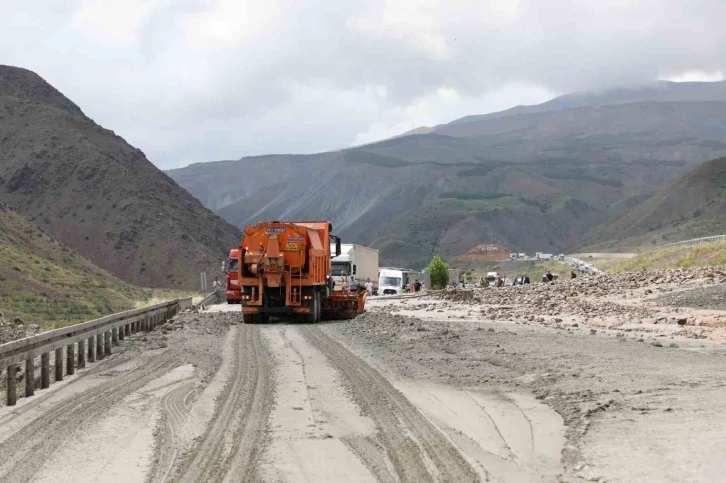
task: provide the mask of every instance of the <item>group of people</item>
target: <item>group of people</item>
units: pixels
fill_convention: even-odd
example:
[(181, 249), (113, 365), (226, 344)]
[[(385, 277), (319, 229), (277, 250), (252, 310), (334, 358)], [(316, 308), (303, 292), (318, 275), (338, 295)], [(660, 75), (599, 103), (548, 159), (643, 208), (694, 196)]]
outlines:
[[(492, 284), (490, 285), (484, 277), (481, 278), (479, 286), (484, 288), (490, 286), (497, 288), (502, 287), (527, 285), (531, 283), (530, 277), (526, 273), (522, 273), (522, 275), (516, 278), (513, 282), (505, 275), (497, 275)], [(542, 275), (541, 282), (546, 283), (552, 283), (558, 278), (549, 269)], [(574, 270), (572, 273), (572, 278), (576, 277)], [(456, 283), (453, 283), (454, 287), (456, 287)]]
[(424, 283), (419, 281), (420, 280), (416, 280), (413, 282), (409, 283), (407, 287), (406, 288), (408, 292), (413, 293), (417, 293), (422, 291), (425, 285)]
[[(506, 275), (497, 275), (494, 281), (493, 286), (497, 288), (501, 287), (512, 286), (526, 285), (531, 283), (529, 276), (525, 273), (522, 273), (522, 275), (516, 278), (513, 283)], [(481, 282), (481, 286), (487, 286), (485, 279), (482, 276)]]

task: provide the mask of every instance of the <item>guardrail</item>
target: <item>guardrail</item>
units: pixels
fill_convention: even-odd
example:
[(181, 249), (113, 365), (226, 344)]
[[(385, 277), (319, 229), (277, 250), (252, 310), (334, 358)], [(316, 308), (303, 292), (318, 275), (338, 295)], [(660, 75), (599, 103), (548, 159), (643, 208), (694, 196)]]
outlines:
[(204, 309), (206, 306), (221, 302), (220, 297), (222, 291), (214, 291), (209, 294), (202, 299), (198, 304), (194, 305), (194, 309), (198, 309), (200, 308)]
[(651, 251), (665, 248), (677, 246), (681, 246), (698, 245), (720, 240), (726, 240), (726, 235), (716, 235), (714, 236), (704, 237), (681, 241), (658, 246), (649, 249), (646, 251)]
[(146, 332), (165, 322), (182, 310), (194, 307), (191, 298), (185, 298), (163, 303), (144, 308), (122, 312), (79, 324), (41, 333), (37, 335), (13, 341), (0, 345), (0, 368), (7, 367), (7, 393), (6, 404), (11, 407), (17, 403), (17, 380), (18, 364), (25, 361), (25, 397), (33, 396), (36, 388), (35, 367), (35, 358), (40, 356), (41, 368), (40, 389), (47, 389), (50, 384), (50, 372), (51, 352), (54, 352), (55, 381), (62, 381), (64, 377), (64, 358), (66, 375), (73, 375), (76, 368), (84, 368), (87, 362), (94, 362), (102, 359), (111, 354), (112, 346), (116, 345), (127, 336), (140, 331)]

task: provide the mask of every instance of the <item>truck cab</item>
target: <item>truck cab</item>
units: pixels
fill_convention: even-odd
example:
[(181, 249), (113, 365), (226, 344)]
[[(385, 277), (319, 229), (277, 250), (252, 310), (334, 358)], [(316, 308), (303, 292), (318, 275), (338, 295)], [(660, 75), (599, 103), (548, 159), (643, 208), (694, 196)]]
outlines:
[(230, 250), (226, 273), (226, 299), (228, 304), (239, 304), (241, 301), (241, 295), (238, 274), (239, 248)]
[(364, 290), (367, 280), (370, 280), (373, 286), (373, 291), (372, 295), (377, 295), (379, 283), (379, 261), (378, 250), (360, 245), (356, 244), (341, 244), (341, 253), (337, 256), (331, 251), (331, 276), (336, 290), (340, 290), (344, 287), (351, 291)]

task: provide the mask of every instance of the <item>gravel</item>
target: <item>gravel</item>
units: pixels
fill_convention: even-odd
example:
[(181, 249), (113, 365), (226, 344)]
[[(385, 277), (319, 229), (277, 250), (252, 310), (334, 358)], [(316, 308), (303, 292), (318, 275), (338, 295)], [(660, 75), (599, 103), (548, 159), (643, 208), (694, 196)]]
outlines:
[(721, 284), (714, 286), (700, 287), (666, 295), (655, 299), (662, 304), (677, 307), (686, 307), (713, 310), (726, 310), (726, 284)]

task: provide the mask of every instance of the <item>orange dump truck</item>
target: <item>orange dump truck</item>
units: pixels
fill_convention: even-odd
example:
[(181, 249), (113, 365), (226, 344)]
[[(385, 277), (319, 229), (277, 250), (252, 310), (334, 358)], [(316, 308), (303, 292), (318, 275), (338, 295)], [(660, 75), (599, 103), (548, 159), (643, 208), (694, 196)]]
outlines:
[(275, 221), (258, 223), (245, 228), (239, 254), (238, 275), (244, 323), (266, 323), (270, 315), (293, 316), (306, 322), (316, 322), (324, 318), (342, 318), (352, 316), (363, 310), (366, 293), (349, 293), (345, 290), (334, 291), (331, 282), (330, 243), (335, 243), (335, 253), (340, 254), (340, 239), (332, 235), (332, 224), (326, 221), (306, 222), (286, 222)]

